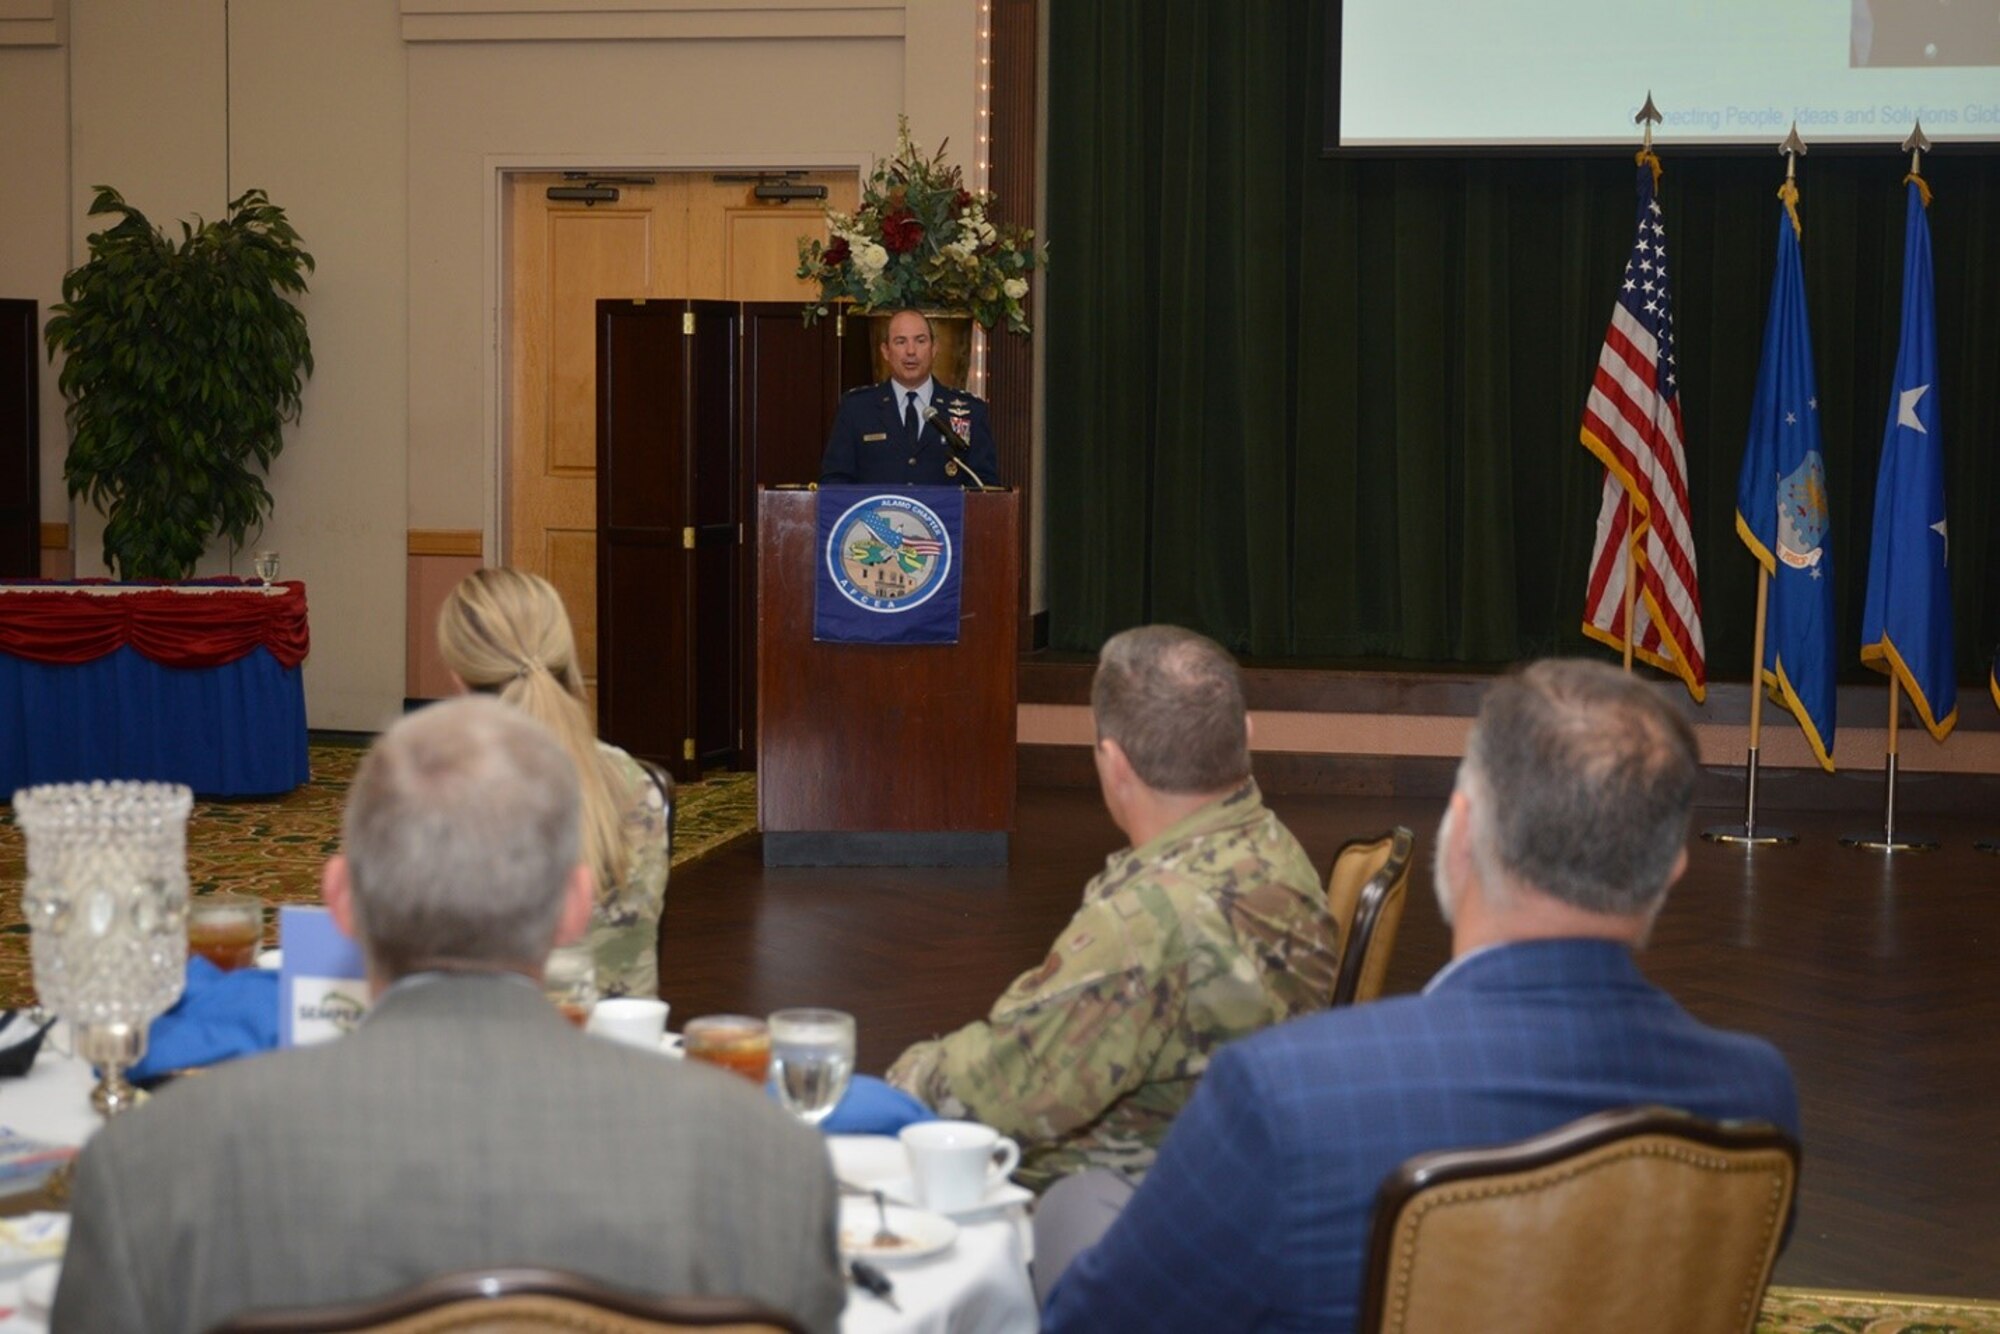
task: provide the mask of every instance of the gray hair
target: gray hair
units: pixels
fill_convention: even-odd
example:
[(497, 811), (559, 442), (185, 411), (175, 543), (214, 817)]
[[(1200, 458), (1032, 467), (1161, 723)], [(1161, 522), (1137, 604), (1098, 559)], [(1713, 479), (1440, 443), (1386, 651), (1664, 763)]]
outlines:
[(1217, 643), (1193, 631), (1165, 624), (1131, 628), (1112, 637), (1102, 647), (1092, 689), (1092, 708), (1098, 738), (1118, 741), (1141, 781), (1158, 792), (1184, 794), (1215, 792), (1242, 784), (1250, 775), (1246, 705), (1236, 661)]
[(361, 941), (372, 963), (392, 978), (444, 962), (538, 967), (552, 944), (563, 904), (564, 883), (580, 857), (579, 787), (573, 764), (559, 743), (540, 723), (492, 698), (470, 697), (429, 706), (385, 731), (361, 763), (345, 808), (343, 835)]
[(1488, 693), (1469, 740), (1461, 777), (1475, 795), (1472, 837), (1481, 864), (1575, 907), (1612, 916), (1650, 913), (1661, 903), (1685, 843), (1699, 755), (1691, 726), (1654, 688), (1605, 664), (1581, 660), (1546, 660), (1496, 683)]

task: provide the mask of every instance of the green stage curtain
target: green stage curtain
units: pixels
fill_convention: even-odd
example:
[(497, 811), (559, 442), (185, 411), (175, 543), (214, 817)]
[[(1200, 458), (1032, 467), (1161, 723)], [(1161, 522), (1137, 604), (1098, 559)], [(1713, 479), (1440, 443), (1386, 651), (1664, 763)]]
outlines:
[[(1050, 7), (1047, 373), (1048, 579), (1051, 647), (1090, 651), (1117, 629), (1150, 620), (1189, 624), (1254, 657), (1501, 663), (1551, 651), (1595, 652), (1578, 630), (1602, 472), (1577, 441), (1582, 409), (1634, 229), (1632, 156), (1322, 158), (1324, 0), (1065, 0)], [(1775, 253), (1782, 161), (1775, 152), (1700, 156), (1660, 140), (1695, 531), (1711, 677), (1748, 678), (1756, 566), (1734, 534), (1733, 506)], [(1810, 154), (1800, 166), (1806, 271), (1822, 398), (1844, 667), (1856, 669), (1875, 475), (1897, 342), (1906, 156), (1884, 151)], [(1966, 680), (1982, 679), (2000, 628), (1995, 454), (2000, 434), (2000, 155), (1956, 151), (1929, 158), (1957, 648)]]

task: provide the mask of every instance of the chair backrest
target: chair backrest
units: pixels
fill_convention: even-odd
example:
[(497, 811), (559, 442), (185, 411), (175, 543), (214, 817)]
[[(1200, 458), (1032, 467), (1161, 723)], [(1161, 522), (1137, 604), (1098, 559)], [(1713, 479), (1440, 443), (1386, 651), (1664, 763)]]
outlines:
[(674, 846), (676, 808), (676, 785), (670, 773), (657, 762), (641, 757), (634, 757), (635, 761), (645, 773), (660, 794), (664, 804), (667, 841), (666, 854), (670, 864)]
[(788, 1316), (739, 1299), (707, 1296), (651, 1297), (630, 1293), (573, 1272), (525, 1267), (450, 1273), (437, 1276), (405, 1291), (378, 1300), (312, 1308), (245, 1313), (218, 1327), (214, 1334), (624, 1334), (658, 1334), (662, 1331), (700, 1331), (704, 1334), (806, 1334), (802, 1326)]
[(1599, 1113), (1535, 1138), (1493, 1148), (1424, 1154), (1408, 1161), (1384, 1183), (1376, 1202), (1359, 1329), (1366, 1334), (1415, 1334), (1476, 1329), (1488, 1334), (1567, 1329), (1616, 1329), (1622, 1334), (1751, 1331), (1783, 1237), (1796, 1187), (1800, 1151), (1795, 1140), (1766, 1122), (1712, 1123), (1657, 1106)]
[[(1403, 912), (1414, 853), (1414, 834), (1406, 827), (1398, 826), (1371, 844), (1365, 862), (1373, 868), (1352, 890), (1352, 906), (1342, 927), (1344, 944), (1331, 1003), (1336, 1006), (1376, 999), (1381, 995)], [(1337, 890), (1346, 898), (1348, 889), (1335, 883), (1343, 873), (1339, 857), (1329, 884), (1330, 907)]]

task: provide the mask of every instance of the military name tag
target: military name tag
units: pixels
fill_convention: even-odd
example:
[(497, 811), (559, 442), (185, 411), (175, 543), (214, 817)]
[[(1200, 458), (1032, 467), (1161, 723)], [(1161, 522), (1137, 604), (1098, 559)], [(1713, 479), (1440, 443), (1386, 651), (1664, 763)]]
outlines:
[(869, 433), (863, 435), (862, 439), (863, 443), (880, 442), (885, 441), (889, 438), (886, 432), (879, 432), (877, 433)]

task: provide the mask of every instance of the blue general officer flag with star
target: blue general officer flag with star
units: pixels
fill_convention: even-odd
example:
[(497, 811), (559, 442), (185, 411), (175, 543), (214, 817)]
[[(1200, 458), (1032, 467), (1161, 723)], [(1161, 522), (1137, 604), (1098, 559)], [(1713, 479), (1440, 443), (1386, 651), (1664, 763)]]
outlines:
[(1746, 449), (1738, 486), (1737, 533), (1771, 576), (1762, 680), (1796, 717), (1822, 767), (1831, 771), (1835, 726), (1835, 629), (1829, 508), (1818, 421), (1818, 401), (1800, 253), (1796, 187), (1788, 180), (1781, 191), (1777, 260)]
[(910, 487), (890, 492), (876, 486), (823, 486), (818, 492), (814, 640), (823, 642), (909, 645), (958, 643), (962, 573), (964, 489), (958, 486)]
[(1949, 541), (1944, 502), (1942, 444), (1936, 387), (1937, 364), (1931, 251), (1927, 217), (1929, 187), (1914, 173), (1908, 179), (1901, 338), (1878, 472), (1861, 648), (1863, 662), (1894, 675), (1911, 698), (1927, 730), (1941, 741), (1956, 723), (1956, 684), (1950, 598)]

